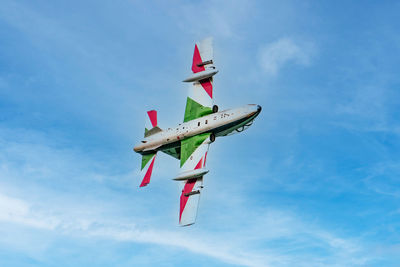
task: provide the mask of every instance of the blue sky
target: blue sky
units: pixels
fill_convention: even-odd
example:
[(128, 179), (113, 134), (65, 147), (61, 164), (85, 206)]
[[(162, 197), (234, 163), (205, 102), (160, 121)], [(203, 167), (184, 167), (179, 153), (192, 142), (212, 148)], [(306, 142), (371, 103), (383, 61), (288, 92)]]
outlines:
[[(394, 1), (239, 1), (32, 1), (5, 1), (0, 7), (0, 266), (337, 266), (397, 266), (400, 261), (400, 116), (400, 79), (398, 73), (400, 58), (400, 5)], [(157, 108), (160, 127), (166, 127), (182, 122), (187, 88), (181, 81), (189, 74), (194, 41), (209, 36), (214, 36), (216, 64), (220, 70), (215, 79), (215, 100), (222, 109), (250, 103), (260, 104), (264, 109), (251, 128), (242, 134), (218, 139), (210, 148), (208, 159), (209, 174), (205, 178), (197, 222), (193, 227), (178, 228), (179, 187), (172, 179), (178, 171), (179, 163), (174, 159), (162, 154), (157, 158), (151, 183), (147, 188), (139, 189), (140, 158), (131, 148), (142, 137), (146, 110)]]

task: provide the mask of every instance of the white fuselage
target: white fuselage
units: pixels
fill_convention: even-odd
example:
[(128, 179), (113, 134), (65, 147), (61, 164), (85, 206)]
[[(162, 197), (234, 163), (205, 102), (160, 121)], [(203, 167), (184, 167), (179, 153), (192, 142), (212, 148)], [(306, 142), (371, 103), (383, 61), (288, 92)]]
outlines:
[(166, 129), (145, 138), (138, 144), (134, 147), (134, 151), (140, 153), (157, 150), (163, 146), (174, 143), (189, 137), (208, 132), (214, 133), (217, 136), (224, 136), (239, 128), (249, 124), (261, 111), (261, 107), (254, 104), (250, 104), (245, 106), (214, 113), (186, 122), (182, 123), (175, 127)]

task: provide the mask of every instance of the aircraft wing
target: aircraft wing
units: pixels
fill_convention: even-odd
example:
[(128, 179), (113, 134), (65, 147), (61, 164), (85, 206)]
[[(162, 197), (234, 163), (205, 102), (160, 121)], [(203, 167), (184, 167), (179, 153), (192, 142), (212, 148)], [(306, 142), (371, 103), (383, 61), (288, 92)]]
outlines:
[[(210, 76), (205, 75), (206, 78), (198, 80), (196, 80), (190, 84), (189, 88), (189, 92), (186, 105), (184, 118), (184, 122), (186, 122), (212, 113), (213, 101), (213, 86), (212, 75)], [(214, 71), (210, 67), (213, 63), (213, 54), (212, 39), (208, 38), (202, 41), (195, 44), (194, 52), (193, 56), (192, 67), (193, 76), (200, 75), (203, 73), (208, 73)]]
[(180, 164), (181, 170), (178, 177), (174, 179), (182, 181), (182, 192), (180, 198), (180, 205), (179, 222), (181, 226), (185, 226), (193, 224), (196, 218), (201, 189), (203, 188), (203, 176), (208, 172), (205, 168), (207, 154), (210, 142), (210, 133), (204, 133), (181, 141), (181, 155)]

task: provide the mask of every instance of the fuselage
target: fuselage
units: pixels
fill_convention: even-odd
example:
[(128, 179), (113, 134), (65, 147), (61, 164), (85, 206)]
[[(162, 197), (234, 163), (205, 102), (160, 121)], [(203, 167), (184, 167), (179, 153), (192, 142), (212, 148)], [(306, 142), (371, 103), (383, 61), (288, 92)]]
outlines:
[(171, 147), (179, 146), (181, 140), (203, 133), (213, 133), (216, 137), (225, 136), (234, 132), (240, 132), (250, 125), (255, 118), (261, 111), (261, 106), (253, 104), (249, 104), (238, 108), (230, 109), (214, 113), (186, 122), (182, 123), (175, 127), (165, 129), (159, 132), (145, 138), (138, 144), (134, 147), (134, 151), (141, 154), (145, 154)]

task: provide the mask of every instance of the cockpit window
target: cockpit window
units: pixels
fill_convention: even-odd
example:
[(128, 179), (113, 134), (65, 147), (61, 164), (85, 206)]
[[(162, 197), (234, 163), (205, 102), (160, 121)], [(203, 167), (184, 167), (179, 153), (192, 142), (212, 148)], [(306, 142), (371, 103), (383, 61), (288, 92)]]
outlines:
[(147, 143), (148, 142), (144, 140), (140, 141), (143, 143)]

